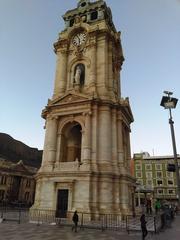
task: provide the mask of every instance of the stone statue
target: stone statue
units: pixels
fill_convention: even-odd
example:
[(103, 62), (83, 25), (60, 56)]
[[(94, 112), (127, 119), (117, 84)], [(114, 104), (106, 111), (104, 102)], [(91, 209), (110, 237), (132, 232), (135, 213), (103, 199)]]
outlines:
[(82, 74), (81, 69), (79, 66), (77, 66), (74, 78), (76, 84), (80, 84), (80, 83), (81, 72)]

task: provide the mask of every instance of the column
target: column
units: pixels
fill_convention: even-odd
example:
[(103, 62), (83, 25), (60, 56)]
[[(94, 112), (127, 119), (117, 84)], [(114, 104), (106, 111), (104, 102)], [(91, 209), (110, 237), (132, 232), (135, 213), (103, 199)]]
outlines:
[(112, 56), (112, 52), (113, 50), (112, 45), (112, 41), (109, 41), (108, 56), (108, 86), (111, 91), (113, 90), (113, 79), (114, 81), (113, 76), (113, 70), (112, 65), (113, 67)]
[(62, 51), (57, 51), (57, 56), (56, 71), (55, 80), (54, 93), (53, 98), (55, 98), (59, 96), (60, 95), (64, 94), (64, 93), (66, 89), (67, 79), (67, 54), (66, 50), (60, 50)]
[(116, 173), (120, 172), (118, 170), (118, 161), (117, 146), (117, 111), (118, 110), (114, 109), (112, 111), (112, 154), (113, 168), (115, 173)]
[(62, 150), (62, 143), (61, 145), (62, 141), (62, 135), (60, 132), (57, 137), (57, 145), (56, 160), (56, 167), (60, 167), (59, 166), (61, 160)]
[(90, 40), (91, 44), (90, 43), (91, 49), (91, 69), (90, 76), (90, 80), (89, 84), (94, 86), (96, 82), (96, 61), (97, 63), (96, 58), (97, 58), (96, 53), (97, 52), (96, 47), (96, 36), (97, 35), (93, 34)]
[(114, 204), (113, 208), (115, 213), (118, 214), (121, 212), (120, 207), (120, 203), (119, 205), (120, 201), (120, 179), (118, 178), (114, 180), (113, 185), (113, 200)]
[(49, 152), (48, 157), (48, 162), (53, 163), (55, 162), (56, 158), (56, 150), (57, 134), (57, 118), (52, 118), (50, 121), (50, 128), (51, 130), (49, 134), (48, 148)]
[(92, 123), (92, 166), (94, 171), (98, 171), (97, 159), (98, 155), (98, 130), (97, 132), (98, 128), (98, 106), (96, 105), (93, 106)]
[(120, 168), (124, 166), (124, 157), (123, 142), (123, 132), (122, 123), (122, 119), (121, 112), (118, 112), (118, 161)]
[(111, 161), (112, 155), (112, 143), (111, 139), (112, 133), (111, 125), (112, 127), (111, 118), (111, 111), (109, 106), (103, 106), (99, 107), (99, 119), (98, 138), (99, 155), (98, 157), (99, 163), (103, 168), (108, 167), (109, 170), (112, 171), (112, 159)]
[(129, 211), (129, 197), (128, 186), (128, 182), (124, 181), (126, 180), (121, 180), (120, 185), (120, 206), (122, 213), (127, 214)]
[(130, 133), (128, 129), (127, 131), (127, 135), (126, 133), (127, 137), (127, 166), (130, 173), (130, 169), (131, 157), (131, 153), (130, 138)]
[(83, 163), (88, 163), (89, 165), (91, 158), (91, 112), (87, 113), (85, 113), (85, 132), (84, 136), (83, 149), (84, 154), (83, 155)]
[(56, 152), (57, 134), (57, 124), (58, 122), (56, 117), (48, 117), (47, 122), (47, 128), (46, 132), (44, 148), (45, 150), (43, 154), (43, 165), (46, 166), (53, 167), (53, 165), (56, 159)]
[(107, 41), (108, 41), (106, 34), (103, 35), (98, 38), (97, 56), (97, 63), (98, 73), (97, 84), (97, 88), (99, 96), (103, 99), (106, 99), (109, 95), (108, 88), (107, 90), (108, 82), (108, 45)]

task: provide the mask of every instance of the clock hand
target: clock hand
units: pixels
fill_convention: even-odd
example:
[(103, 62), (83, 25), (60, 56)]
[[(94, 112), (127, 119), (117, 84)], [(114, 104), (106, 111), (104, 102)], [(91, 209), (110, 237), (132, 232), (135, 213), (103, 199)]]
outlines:
[(81, 41), (80, 42), (80, 37), (78, 35), (79, 45)]

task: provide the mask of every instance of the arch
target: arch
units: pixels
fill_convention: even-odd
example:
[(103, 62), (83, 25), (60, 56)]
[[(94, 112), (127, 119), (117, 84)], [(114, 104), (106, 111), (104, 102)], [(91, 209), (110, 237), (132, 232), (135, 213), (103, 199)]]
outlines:
[(81, 116), (75, 117), (71, 116), (67, 118), (63, 118), (60, 123), (58, 131), (58, 134), (62, 134), (63, 131), (66, 125), (70, 122), (70, 123), (75, 122), (79, 123), (81, 126), (83, 132), (84, 130), (84, 122), (82, 117)]
[(79, 24), (76, 26), (75, 24), (71, 30), (71, 28), (67, 29), (67, 30), (68, 39), (72, 39), (70, 38), (75, 34), (80, 31), (86, 31), (87, 33), (90, 32), (90, 28), (89, 24), (85, 23), (86, 22), (81, 22), (79, 26)]
[(78, 122), (74, 121), (70, 121), (72, 122), (67, 122), (63, 127), (61, 133), (61, 142), (60, 149), (61, 155), (60, 153), (61, 159), (60, 157), (60, 162), (70, 162), (77, 161), (77, 159), (80, 163), (81, 159), (81, 152), (82, 134), (82, 129), (81, 125)]

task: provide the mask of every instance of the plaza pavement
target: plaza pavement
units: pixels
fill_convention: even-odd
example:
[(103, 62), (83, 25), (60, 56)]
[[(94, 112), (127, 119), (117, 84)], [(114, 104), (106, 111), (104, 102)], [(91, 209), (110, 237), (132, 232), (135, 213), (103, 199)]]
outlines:
[[(128, 235), (128, 233), (124, 231), (118, 232), (120, 231), (103, 231), (95, 229), (88, 229), (80, 230), (76, 233), (71, 231), (71, 227), (53, 226), (47, 225), (43, 225), (37, 226), (36, 224), (24, 223), (19, 224), (16, 222), (4, 222), (0, 224), (0, 240), (72, 240), (129, 240), (141, 240), (141, 232), (133, 232)], [(172, 223), (172, 227), (165, 230), (165, 231), (153, 236), (149, 235), (146, 240), (150, 239), (157, 240), (180, 240), (180, 216), (175, 219), (176, 220)]]

